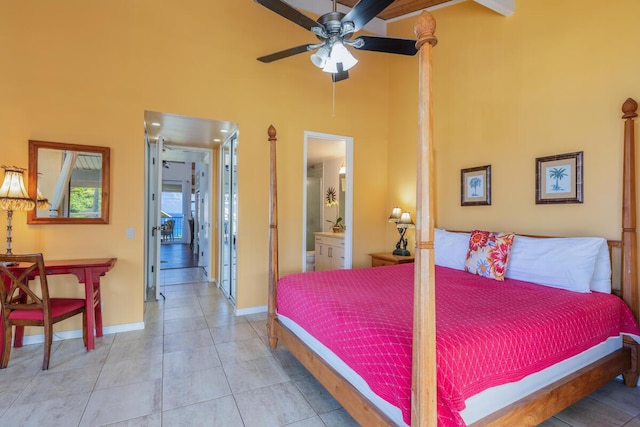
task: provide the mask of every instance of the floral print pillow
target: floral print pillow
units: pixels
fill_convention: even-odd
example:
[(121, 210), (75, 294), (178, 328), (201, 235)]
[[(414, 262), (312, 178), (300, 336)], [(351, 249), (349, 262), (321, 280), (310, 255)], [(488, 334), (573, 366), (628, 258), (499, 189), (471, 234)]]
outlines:
[(503, 281), (507, 266), (510, 251), (514, 238), (514, 233), (492, 232), (477, 230), (471, 232), (469, 240), (469, 247), (465, 263), (464, 271), (481, 276), (501, 281)]

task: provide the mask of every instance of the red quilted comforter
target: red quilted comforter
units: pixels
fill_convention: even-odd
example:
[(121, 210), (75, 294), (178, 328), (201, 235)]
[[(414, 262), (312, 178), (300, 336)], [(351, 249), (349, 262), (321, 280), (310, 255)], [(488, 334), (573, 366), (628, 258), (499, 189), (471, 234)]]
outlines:
[[(601, 293), (581, 294), (509, 279), (501, 282), (442, 267), (436, 266), (436, 300), (438, 416), (440, 426), (465, 425), (458, 412), (465, 408), (464, 400), (486, 388), (518, 380), (571, 356), (622, 332), (640, 335), (640, 330), (626, 305), (616, 296)], [(306, 273), (286, 276), (279, 281), (277, 302), (278, 312), (296, 322), (331, 350), (362, 377), (376, 394), (402, 410), (405, 422), (410, 425), (410, 405), (413, 291), (413, 263), (398, 266)]]

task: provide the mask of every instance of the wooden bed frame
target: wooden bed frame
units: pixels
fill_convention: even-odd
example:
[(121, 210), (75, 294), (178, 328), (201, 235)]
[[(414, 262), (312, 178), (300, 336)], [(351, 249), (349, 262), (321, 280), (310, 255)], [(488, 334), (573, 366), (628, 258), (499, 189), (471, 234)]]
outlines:
[[(416, 213), (416, 234), (414, 300), (412, 408), (411, 426), (437, 426), (436, 391), (434, 250), (433, 239), (433, 181), (431, 75), (431, 49), (437, 42), (434, 18), (426, 11), (421, 14), (415, 27), (419, 57), (419, 124)], [(640, 370), (640, 345), (625, 337), (625, 347), (562, 379), (476, 422), (473, 426), (504, 425), (530, 426), (537, 425), (623, 373), (627, 386), (636, 386)], [(270, 125), (268, 132), (270, 146), (271, 182), (270, 202), (268, 331), (270, 347), (275, 348), (279, 339), (291, 352), (363, 427), (395, 425), (339, 374), (278, 321), (276, 311), (276, 298), (278, 275), (277, 176), (276, 171), (276, 129)], [(629, 98), (623, 105), (624, 133), (624, 166), (622, 216), (622, 237), (620, 241), (609, 241), (609, 246), (620, 250), (621, 266), (616, 269), (620, 277), (620, 290), (613, 289), (632, 310), (635, 318), (639, 320), (638, 305), (637, 260), (634, 119), (637, 115), (637, 103)]]

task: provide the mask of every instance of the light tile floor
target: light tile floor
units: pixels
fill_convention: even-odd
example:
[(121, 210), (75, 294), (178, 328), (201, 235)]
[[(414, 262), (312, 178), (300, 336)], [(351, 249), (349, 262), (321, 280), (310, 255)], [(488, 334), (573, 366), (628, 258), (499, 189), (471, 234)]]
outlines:
[[(41, 372), (42, 345), (30, 345), (12, 351), (9, 367), (0, 372), (0, 426), (229, 426), (349, 427), (358, 425), (283, 347), (271, 351), (266, 344), (266, 314), (235, 317), (231, 306), (218, 289), (203, 280), (199, 269), (161, 270), (165, 300), (146, 303), (144, 330), (99, 337), (94, 351), (87, 353), (80, 340), (54, 341), (50, 370)], [(543, 424), (548, 427), (563, 426), (613, 426), (640, 427), (640, 389), (628, 389), (615, 380)]]

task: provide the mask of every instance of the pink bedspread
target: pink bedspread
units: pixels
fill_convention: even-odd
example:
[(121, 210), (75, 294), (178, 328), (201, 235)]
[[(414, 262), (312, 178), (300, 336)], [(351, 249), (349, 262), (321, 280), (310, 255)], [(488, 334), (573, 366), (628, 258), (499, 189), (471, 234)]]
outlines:
[[(464, 400), (486, 388), (518, 380), (623, 332), (640, 335), (640, 331), (628, 308), (618, 297), (602, 293), (581, 294), (509, 279), (501, 282), (442, 267), (436, 267), (436, 298), (438, 417), (440, 426), (457, 426), (464, 425), (459, 413), (465, 407)], [(402, 410), (405, 422), (410, 425), (410, 405), (413, 290), (413, 263), (395, 266), (298, 274), (286, 276), (279, 281), (277, 302), (278, 312), (296, 322), (331, 350), (360, 375), (377, 395)]]

